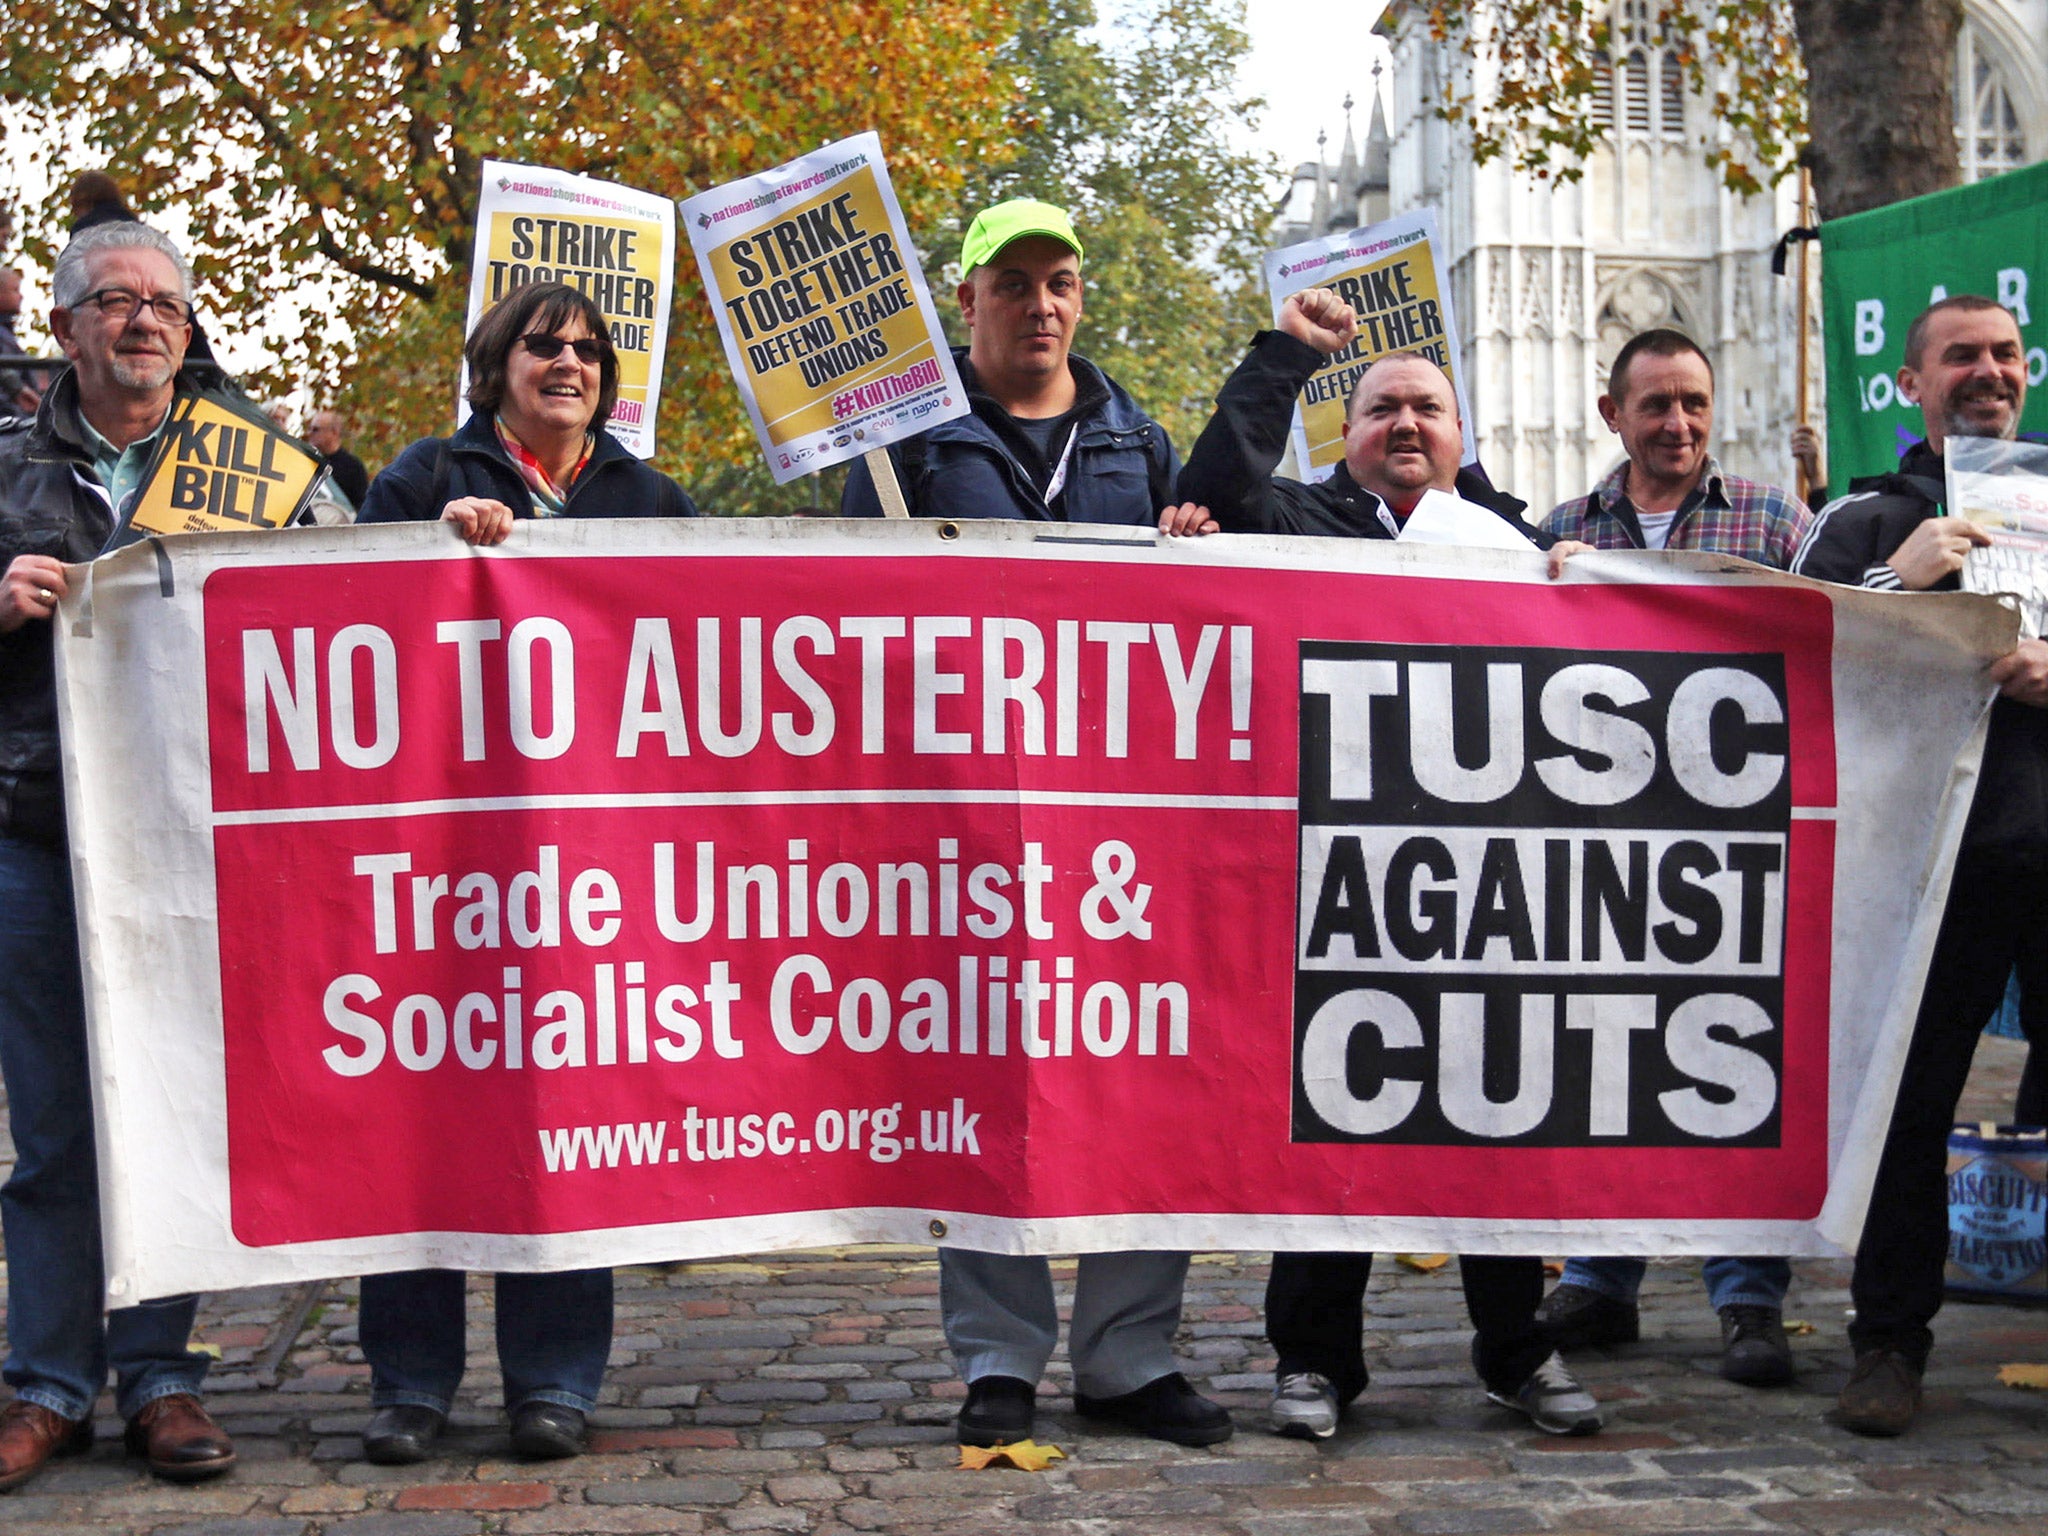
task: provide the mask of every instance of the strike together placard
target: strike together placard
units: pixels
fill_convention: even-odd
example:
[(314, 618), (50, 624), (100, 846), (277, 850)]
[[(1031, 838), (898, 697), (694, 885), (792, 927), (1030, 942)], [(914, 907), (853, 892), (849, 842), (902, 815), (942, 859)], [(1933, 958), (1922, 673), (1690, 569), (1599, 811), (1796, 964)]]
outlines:
[(1310, 287), (1330, 287), (1352, 306), (1358, 318), (1358, 333), (1351, 343), (1330, 356), (1309, 380), (1297, 400), (1293, 429), (1296, 457), (1310, 480), (1327, 477), (1344, 455), (1343, 436), (1348, 404), (1359, 380), (1375, 360), (1395, 351), (1413, 352), (1437, 362), (1451, 377), (1465, 431), (1465, 461), (1471, 463), (1477, 455), (1457, 325), (1448, 284), (1438, 257), (1441, 247), (1434, 211), (1424, 209), (1367, 227), (1290, 246), (1266, 256), (1266, 274), (1276, 322), (1287, 297)]
[[(1978, 597), (1883, 598), (1680, 557), (1586, 556), (1552, 584), (1538, 556), (1326, 541), (1039, 538), (1027, 525), (976, 524), (948, 542), (922, 526), (589, 524), (522, 526), (502, 550), (472, 553), (431, 526), (186, 542), (99, 568), (91, 630), (64, 637), (61, 662), (96, 1060), (103, 1064), (110, 1270), (115, 1296), (431, 1263), (485, 1268), (608, 1263), (868, 1238), (1062, 1250), (1211, 1245), (1822, 1253), (1854, 1232), (1934, 921), (1955, 815), (1949, 765), (1968, 750), (2010, 616)], [(164, 659), (143, 683), (120, 661), (136, 643)]]
[(552, 169), (485, 160), (483, 167), (466, 330), (473, 328), (484, 312), (521, 285), (550, 281), (570, 284), (589, 296), (605, 317), (619, 362), (619, 391), (607, 429), (641, 459), (652, 458), (673, 280), (675, 207), (667, 197)]
[(777, 484), (837, 464), (967, 412), (967, 402), (888, 177), (879, 137), (871, 131), (830, 145), (783, 166), (706, 192), (684, 202), (681, 208), (731, 368)]

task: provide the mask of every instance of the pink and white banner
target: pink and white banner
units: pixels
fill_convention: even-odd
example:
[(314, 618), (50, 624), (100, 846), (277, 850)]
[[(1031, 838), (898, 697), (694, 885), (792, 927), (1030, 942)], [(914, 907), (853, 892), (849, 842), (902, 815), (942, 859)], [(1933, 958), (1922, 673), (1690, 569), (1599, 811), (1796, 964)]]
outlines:
[(1856, 594), (1704, 557), (1582, 556), (1553, 584), (1535, 554), (968, 524), (746, 524), (524, 523), (501, 550), (472, 551), (435, 526), (163, 541), (104, 561), (64, 616), (60, 662), (113, 1297), (420, 1265), (563, 1267), (876, 1239), (1054, 1252), (1148, 1246), (1816, 1253), (1853, 1241), (1975, 766), (1987, 658), (2010, 646), (2013, 621), (1989, 599)]

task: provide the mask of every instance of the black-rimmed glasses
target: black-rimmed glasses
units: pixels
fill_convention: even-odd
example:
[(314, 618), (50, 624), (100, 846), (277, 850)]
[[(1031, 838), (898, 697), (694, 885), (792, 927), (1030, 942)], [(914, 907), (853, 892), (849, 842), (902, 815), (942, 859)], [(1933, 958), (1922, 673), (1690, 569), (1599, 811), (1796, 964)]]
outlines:
[(194, 306), (188, 301), (165, 294), (154, 295), (146, 299), (131, 290), (118, 287), (101, 288), (86, 295), (71, 308), (95, 304), (108, 319), (125, 322), (132, 319), (145, 304), (158, 321), (167, 326), (181, 326), (189, 323), (195, 314)]
[(529, 354), (543, 361), (555, 359), (565, 346), (571, 347), (580, 361), (586, 364), (597, 364), (601, 362), (606, 350), (606, 343), (600, 338), (584, 337), (570, 341), (557, 336), (540, 333), (526, 333), (518, 339)]

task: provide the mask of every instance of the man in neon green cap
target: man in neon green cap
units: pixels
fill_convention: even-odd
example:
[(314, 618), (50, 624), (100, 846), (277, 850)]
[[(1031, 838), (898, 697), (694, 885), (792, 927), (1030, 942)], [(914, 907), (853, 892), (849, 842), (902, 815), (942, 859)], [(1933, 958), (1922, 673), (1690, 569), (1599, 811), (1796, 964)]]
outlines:
[[(1064, 209), (1019, 198), (987, 209), (974, 219), (962, 244), (957, 295), (971, 341), (955, 355), (973, 410), (889, 449), (912, 515), (1024, 519), (1150, 526), (1169, 502), (1177, 463), (1166, 434), (1094, 365), (1070, 350), (1083, 305), (1082, 245)], [(1219, 1443), (1233, 1432), (1228, 1412), (1194, 1392), (1172, 1360), (1189, 1255), (1177, 1251), (1086, 1254), (1079, 1262), (1070, 1339), (1077, 1412), (1190, 1446)], [(942, 1322), (969, 1394), (955, 1426), (961, 1443), (991, 1446), (1031, 1437), (1036, 1386), (1057, 1339), (1057, 1315), (1047, 1259), (947, 1248), (940, 1253)], [(843, 516), (879, 516), (881, 509), (866, 465), (855, 463), (842, 499)]]
[[(889, 450), (912, 515), (970, 517), (1150, 525), (1170, 501), (1177, 461), (1166, 433), (1096, 366), (1070, 350), (1083, 307), (1082, 244), (1065, 210), (1043, 202), (1017, 198), (989, 208), (973, 219), (962, 244), (957, 295), (971, 344), (954, 352), (973, 414), (945, 422)], [(882, 510), (866, 465), (855, 463), (842, 496), (842, 516), (880, 516)]]

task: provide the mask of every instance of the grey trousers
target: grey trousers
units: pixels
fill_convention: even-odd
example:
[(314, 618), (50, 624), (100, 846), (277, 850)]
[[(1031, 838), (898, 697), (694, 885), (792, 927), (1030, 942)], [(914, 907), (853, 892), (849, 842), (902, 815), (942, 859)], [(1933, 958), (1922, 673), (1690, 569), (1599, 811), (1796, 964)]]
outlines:
[[(1081, 1255), (1069, 1339), (1077, 1391), (1098, 1397), (1122, 1395), (1177, 1370), (1171, 1347), (1178, 1327), (1189, 1256), (1186, 1252), (1134, 1251)], [(945, 1248), (940, 1254), (942, 1323), (960, 1375), (967, 1382), (996, 1374), (1038, 1383), (1057, 1340), (1058, 1318), (1047, 1259)]]

